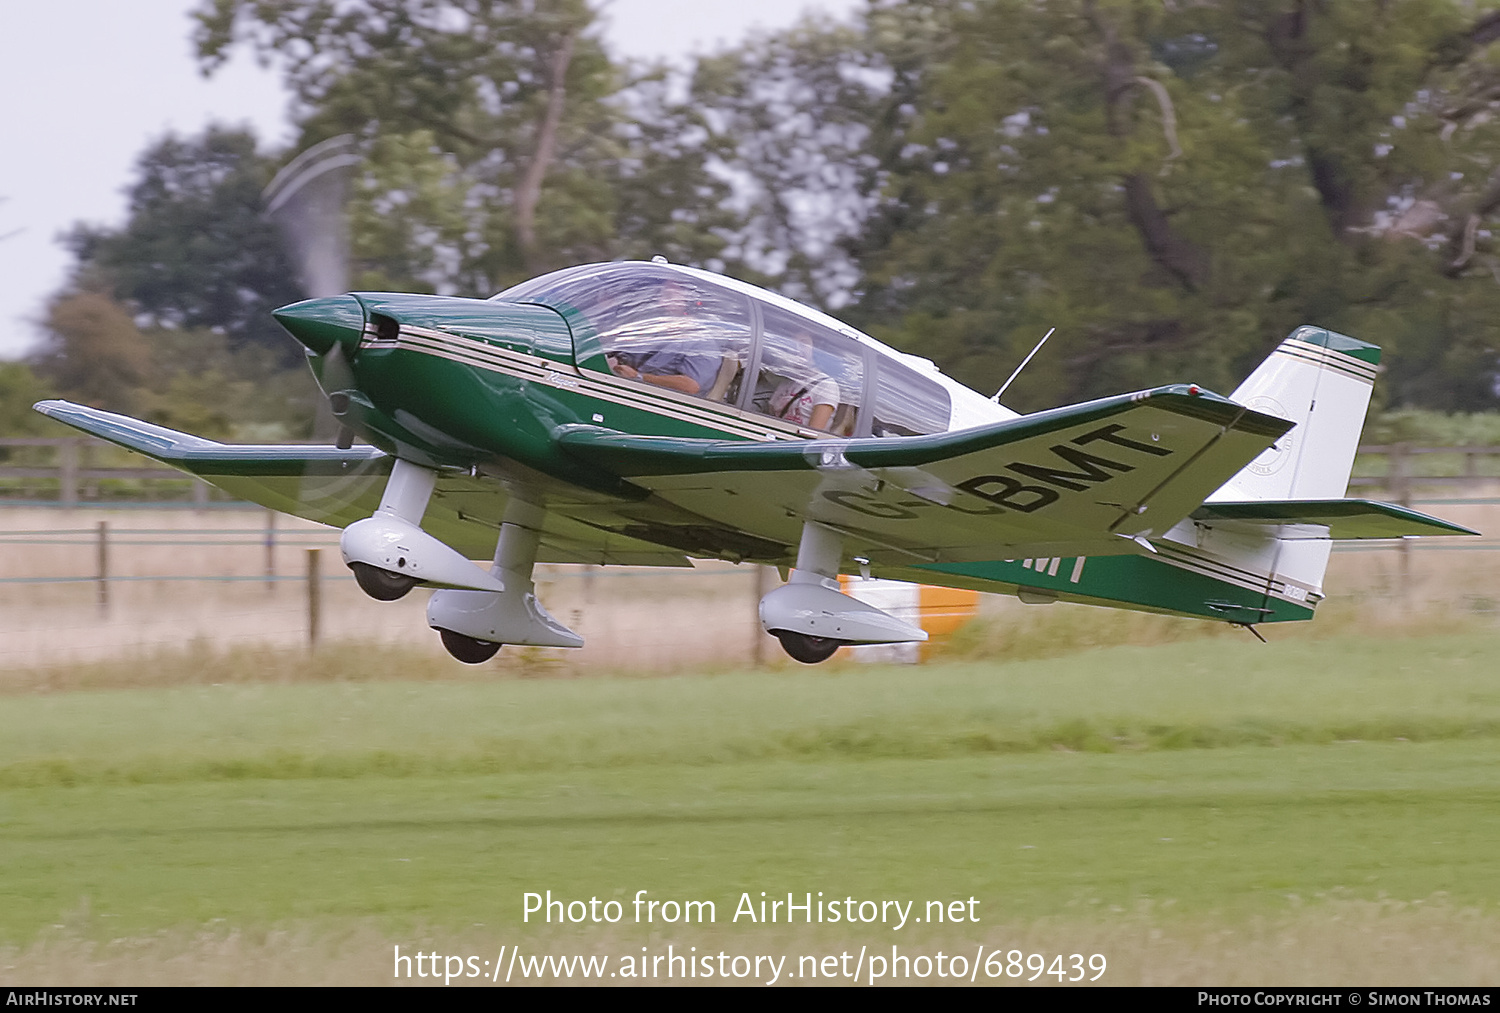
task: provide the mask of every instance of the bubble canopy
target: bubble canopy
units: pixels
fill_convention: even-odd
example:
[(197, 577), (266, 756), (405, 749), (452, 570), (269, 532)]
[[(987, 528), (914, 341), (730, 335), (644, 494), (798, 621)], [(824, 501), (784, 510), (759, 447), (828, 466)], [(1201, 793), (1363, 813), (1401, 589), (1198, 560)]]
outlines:
[(943, 385), (877, 350), (876, 343), (830, 318), (774, 294), (694, 270), (658, 263), (625, 262), (568, 268), (520, 284), (495, 295), (495, 300), (545, 305), (561, 314), (571, 329), (578, 366), (717, 403), (754, 415), (780, 419), (813, 433), (841, 436), (906, 435), (947, 431), (950, 420), (950, 394)]

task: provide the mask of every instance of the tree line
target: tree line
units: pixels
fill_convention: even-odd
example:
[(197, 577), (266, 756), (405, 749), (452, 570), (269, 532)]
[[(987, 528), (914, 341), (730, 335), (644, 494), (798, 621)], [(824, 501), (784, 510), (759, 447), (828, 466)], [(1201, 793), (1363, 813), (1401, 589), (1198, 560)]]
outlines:
[(248, 132), (223, 128), (155, 143), (140, 157), (127, 221), (119, 230), (80, 226), (67, 238), (77, 269), (48, 312), (48, 340), (29, 364), (44, 385), (97, 404), (224, 435), (266, 425), (305, 430), (315, 397), (267, 310), (298, 297), (292, 269), (258, 207), (260, 188), (299, 149), (350, 133), (363, 156), (349, 209), (355, 287), (484, 296), (538, 273), (580, 262), (654, 256), (727, 272), (824, 308), (981, 390), (995, 388), (1050, 326), (1058, 333), (1007, 397), (1025, 411), (1180, 379), (1227, 391), (1294, 326), (1311, 322), (1379, 343), (1386, 351), (1381, 407), (1465, 412), (1494, 409), (1500, 360), (1500, 250), (1492, 233), (1500, 196), (1500, 2), (1482, 0), (869, 0), (850, 23), (811, 19), (673, 69), (619, 59), (601, 41), (597, 6), (573, 0), (204, 0), (192, 30), (206, 74), (232, 59), (270, 58), (286, 77), (300, 136), (289, 151), (263, 152)]

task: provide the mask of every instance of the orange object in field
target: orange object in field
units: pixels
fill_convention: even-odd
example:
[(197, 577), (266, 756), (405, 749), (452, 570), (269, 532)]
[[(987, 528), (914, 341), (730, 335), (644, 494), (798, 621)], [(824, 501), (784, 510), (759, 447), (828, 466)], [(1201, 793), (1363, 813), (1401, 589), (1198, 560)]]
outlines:
[(976, 615), (979, 602), (979, 592), (971, 590), (923, 585), (919, 589), (919, 611), (921, 628), (935, 639), (950, 635)]
[(841, 653), (866, 660), (915, 662), (928, 656), (930, 649), (961, 627), (977, 613), (980, 594), (974, 591), (879, 580), (867, 580), (841, 575), (839, 581), (844, 592), (921, 627), (931, 638), (924, 644), (866, 646), (842, 649)]

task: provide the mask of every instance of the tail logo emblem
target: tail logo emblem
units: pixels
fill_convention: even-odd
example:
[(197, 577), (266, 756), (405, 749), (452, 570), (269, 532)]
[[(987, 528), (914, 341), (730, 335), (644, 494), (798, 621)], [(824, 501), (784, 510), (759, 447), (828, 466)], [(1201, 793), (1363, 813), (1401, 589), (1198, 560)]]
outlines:
[[(1280, 471), (1294, 455), (1292, 453), (1298, 433), (1295, 428), (1284, 434), (1246, 467), (1248, 471), (1261, 476), (1270, 476)], [(1255, 411), (1285, 419), (1292, 417), (1285, 407), (1272, 397), (1264, 395), (1256, 395), (1245, 406)]]

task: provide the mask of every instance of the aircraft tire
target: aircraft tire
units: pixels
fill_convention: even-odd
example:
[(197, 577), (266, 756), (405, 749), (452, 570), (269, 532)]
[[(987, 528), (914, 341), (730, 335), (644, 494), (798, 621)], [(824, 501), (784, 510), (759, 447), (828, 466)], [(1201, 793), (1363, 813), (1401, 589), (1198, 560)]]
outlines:
[(453, 657), (460, 662), (473, 665), (480, 664), (493, 658), (502, 645), (498, 643), (481, 640), (444, 629), (439, 629), (440, 638), (445, 649)]
[(406, 595), (418, 583), (415, 579), (360, 562), (352, 562), (348, 565), (353, 572), (358, 585), (369, 597), (381, 601), (395, 601)]
[(831, 638), (817, 637), (790, 631), (779, 630), (774, 632), (786, 653), (795, 660), (804, 664), (815, 664), (827, 661), (844, 642)]

